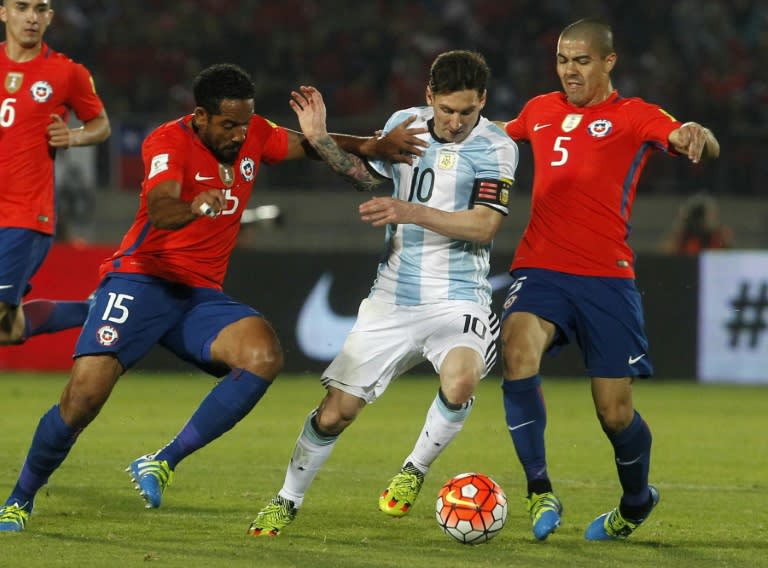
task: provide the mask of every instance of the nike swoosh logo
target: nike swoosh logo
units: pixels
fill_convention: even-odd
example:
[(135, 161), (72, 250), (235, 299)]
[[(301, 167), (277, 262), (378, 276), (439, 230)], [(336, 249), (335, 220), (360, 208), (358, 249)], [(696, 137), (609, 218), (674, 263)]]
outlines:
[(640, 455), (634, 459), (629, 461), (622, 461), (618, 458), (616, 458), (616, 462), (618, 465), (625, 466), (631, 465), (636, 463), (642, 459), (643, 455), (642, 453), (641, 455)]
[(523, 427), (531, 424), (535, 422), (535, 420), (532, 420), (527, 422), (519, 424), (515, 426), (510, 426), (508, 427), (509, 431), (513, 431)]
[(0, 285), (0, 290), (5, 289), (9, 289), (14, 287), (14, 285)]
[[(303, 354), (312, 359), (320, 361), (331, 361), (339, 352), (347, 336), (354, 324), (356, 316), (345, 316), (335, 313), (330, 304), (330, 292), (333, 280), (332, 274), (328, 272), (322, 274), (320, 278), (308, 295), (299, 312), (296, 325), (297, 343)], [(507, 272), (488, 277), (493, 290), (507, 289), (513, 280)]]
[(455, 490), (451, 490), (445, 495), (445, 499), (448, 503), (468, 507), (474, 509), (478, 509), (477, 505), (474, 501), (463, 499), (455, 495)]
[(214, 179), (214, 177), (212, 176), (202, 176), (198, 171), (195, 176), (195, 180), (198, 181), (205, 181)]
[(540, 124), (538, 123), (534, 125), (533, 130), (535, 132), (544, 128), (551, 126), (552, 125), (548, 123), (546, 124)]
[(640, 355), (635, 357), (631, 356), (629, 356), (628, 361), (628, 365), (632, 365), (636, 363), (642, 359), (645, 355), (646, 354), (642, 354)]

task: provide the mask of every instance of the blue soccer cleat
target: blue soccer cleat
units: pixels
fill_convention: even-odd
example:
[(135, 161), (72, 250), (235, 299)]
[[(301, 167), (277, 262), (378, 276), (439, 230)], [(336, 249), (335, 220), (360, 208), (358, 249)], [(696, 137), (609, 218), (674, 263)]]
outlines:
[(623, 517), (618, 507), (609, 512), (599, 516), (590, 524), (586, 530), (585, 535), (585, 540), (597, 541), (627, 539), (648, 517), (660, 500), (660, 496), (659, 492), (655, 486), (649, 484), (649, 489), (651, 500), (651, 504), (644, 517), (630, 520)]
[(0, 532), (19, 532), (23, 531), (32, 509), (28, 509), (28, 502), (22, 505), (15, 501), (7, 504), (0, 507)]
[(134, 460), (126, 470), (130, 472), (131, 476), (131, 480), (135, 482), (135, 487), (146, 502), (145, 508), (157, 508), (160, 506), (164, 489), (171, 484), (173, 473), (166, 460), (154, 460), (155, 454), (148, 454)]
[(541, 494), (531, 493), (527, 499), (527, 509), (530, 515), (533, 533), (537, 540), (544, 540), (559, 527), (563, 510), (562, 504), (553, 492), (546, 492)]

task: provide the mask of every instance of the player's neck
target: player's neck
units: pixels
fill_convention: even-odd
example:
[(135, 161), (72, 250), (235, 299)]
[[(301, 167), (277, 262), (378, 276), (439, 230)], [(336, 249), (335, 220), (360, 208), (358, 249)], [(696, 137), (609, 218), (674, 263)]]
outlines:
[(30, 61), (38, 56), (42, 50), (42, 41), (33, 47), (27, 48), (17, 43), (10, 41), (6, 41), (5, 50), (7, 57), (13, 61), (18, 63)]
[(595, 106), (600, 104), (604, 102), (610, 98), (614, 91), (611, 83), (607, 84), (607, 88), (596, 94), (596, 96), (585, 106)]

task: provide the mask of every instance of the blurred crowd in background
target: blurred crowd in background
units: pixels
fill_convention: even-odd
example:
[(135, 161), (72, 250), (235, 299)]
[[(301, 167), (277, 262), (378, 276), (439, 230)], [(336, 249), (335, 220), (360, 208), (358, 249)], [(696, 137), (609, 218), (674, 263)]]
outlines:
[[(303, 83), (318, 86), (328, 102), (330, 130), (370, 135), (397, 109), (422, 104), (429, 63), (439, 51), (458, 48), (479, 50), (486, 56), (493, 73), (485, 116), (499, 120), (512, 119), (529, 97), (560, 88), (554, 65), (557, 36), (564, 25), (585, 16), (601, 17), (613, 25), (619, 62), (613, 73), (614, 85), (625, 96), (638, 96), (659, 104), (682, 121), (695, 120), (713, 128), (724, 150), (715, 167), (692, 169), (683, 160), (651, 159), (639, 190), (644, 194), (762, 195), (768, 181), (768, 161), (759, 158), (768, 152), (768, 66), (762, 65), (768, 55), (768, 2), (757, 0), (647, 0), (643, 2), (615, 2), (592, 0), (382, 0), (355, 1), (285, 0), (192, 0), (164, 3), (151, 1), (71, 0), (54, 2), (56, 17), (46, 37), (48, 44), (89, 66), (116, 129), (99, 167), (101, 185), (134, 185), (130, 175), (117, 180), (115, 154), (137, 154), (142, 136), (158, 123), (192, 111), (191, 81), (198, 71), (213, 62), (236, 62), (252, 73), (258, 88), (257, 112), (292, 129), (298, 125), (288, 105), (290, 91)], [(301, 188), (309, 177), (321, 183), (334, 177), (318, 163), (275, 169), (261, 176), (268, 183)], [(518, 174), (518, 188), (531, 188), (525, 153)]]

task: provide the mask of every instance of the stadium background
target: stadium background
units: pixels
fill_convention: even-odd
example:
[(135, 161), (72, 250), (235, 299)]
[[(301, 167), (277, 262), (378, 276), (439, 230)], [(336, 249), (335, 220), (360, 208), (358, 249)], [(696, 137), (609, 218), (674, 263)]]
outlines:
[[(723, 221), (735, 229), (737, 247), (759, 251), (768, 247), (768, 209), (763, 196), (768, 178), (768, 162), (758, 159), (768, 151), (768, 68), (760, 64), (768, 53), (768, 5), (759, 1), (647, 1), (643, 3), (475, 0), (362, 2), (297, 0), (267, 1), (199, 0), (176, 3), (55, 0), (55, 18), (45, 41), (89, 67), (110, 115), (114, 132), (108, 144), (60, 153), (57, 166), (62, 243), (36, 283), (35, 295), (78, 298), (95, 284), (95, 262), (117, 242), (132, 220), (142, 168), (139, 153), (142, 137), (160, 122), (191, 111), (191, 80), (203, 66), (222, 61), (237, 62), (253, 74), (258, 88), (257, 112), (289, 128), (298, 126), (287, 104), (290, 90), (303, 83), (319, 86), (328, 103), (330, 129), (367, 135), (381, 126), (393, 110), (422, 103), (427, 66), (438, 51), (457, 48), (477, 49), (485, 55), (493, 71), (486, 117), (510, 119), (531, 95), (560, 88), (554, 69), (554, 47), (561, 26), (583, 16), (600, 16), (613, 24), (619, 61), (613, 76), (615, 85), (624, 96), (640, 96), (659, 104), (682, 120), (698, 120), (715, 130), (724, 151), (719, 161), (692, 167), (683, 159), (652, 158), (639, 185), (631, 241), (639, 255), (639, 282), (646, 297), (649, 332), (659, 373), (681, 377), (699, 377), (704, 344), (702, 303), (721, 302), (721, 312), (712, 314), (714, 325), (744, 327), (754, 340), (741, 340), (737, 330), (721, 348), (761, 369), (768, 368), (768, 297), (765, 270), (768, 257), (755, 253), (730, 285), (745, 286), (747, 321), (729, 317), (736, 288), (705, 299), (698, 293), (702, 271), (697, 259), (669, 259), (658, 254), (659, 242), (671, 228), (680, 205), (693, 193), (706, 192), (718, 198)], [(356, 220), (355, 204), (363, 199), (320, 163), (297, 163), (261, 169), (252, 205), (278, 204), (282, 215), (275, 221), (245, 225), (227, 286), (271, 317), (283, 336), (290, 369), (316, 372), (324, 363), (299, 352), (299, 312), (326, 271), (341, 273), (329, 293), (339, 312), (350, 316), (370, 282), (383, 235)], [(527, 218), (531, 180), (531, 156), (523, 146), (511, 214), (496, 244), (496, 270), (503, 271)], [(36, 339), (23, 348), (0, 349), (0, 367), (66, 367), (73, 335)], [(564, 359), (554, 370), (580, 374), (578, 359)], [(164, 368), (171, 362), (154, 354), (144, 364)], [(768, 382), (765, 370), (749, 380)], [(55, 349), (63, 350), (63, 360), (52, 356)]]

